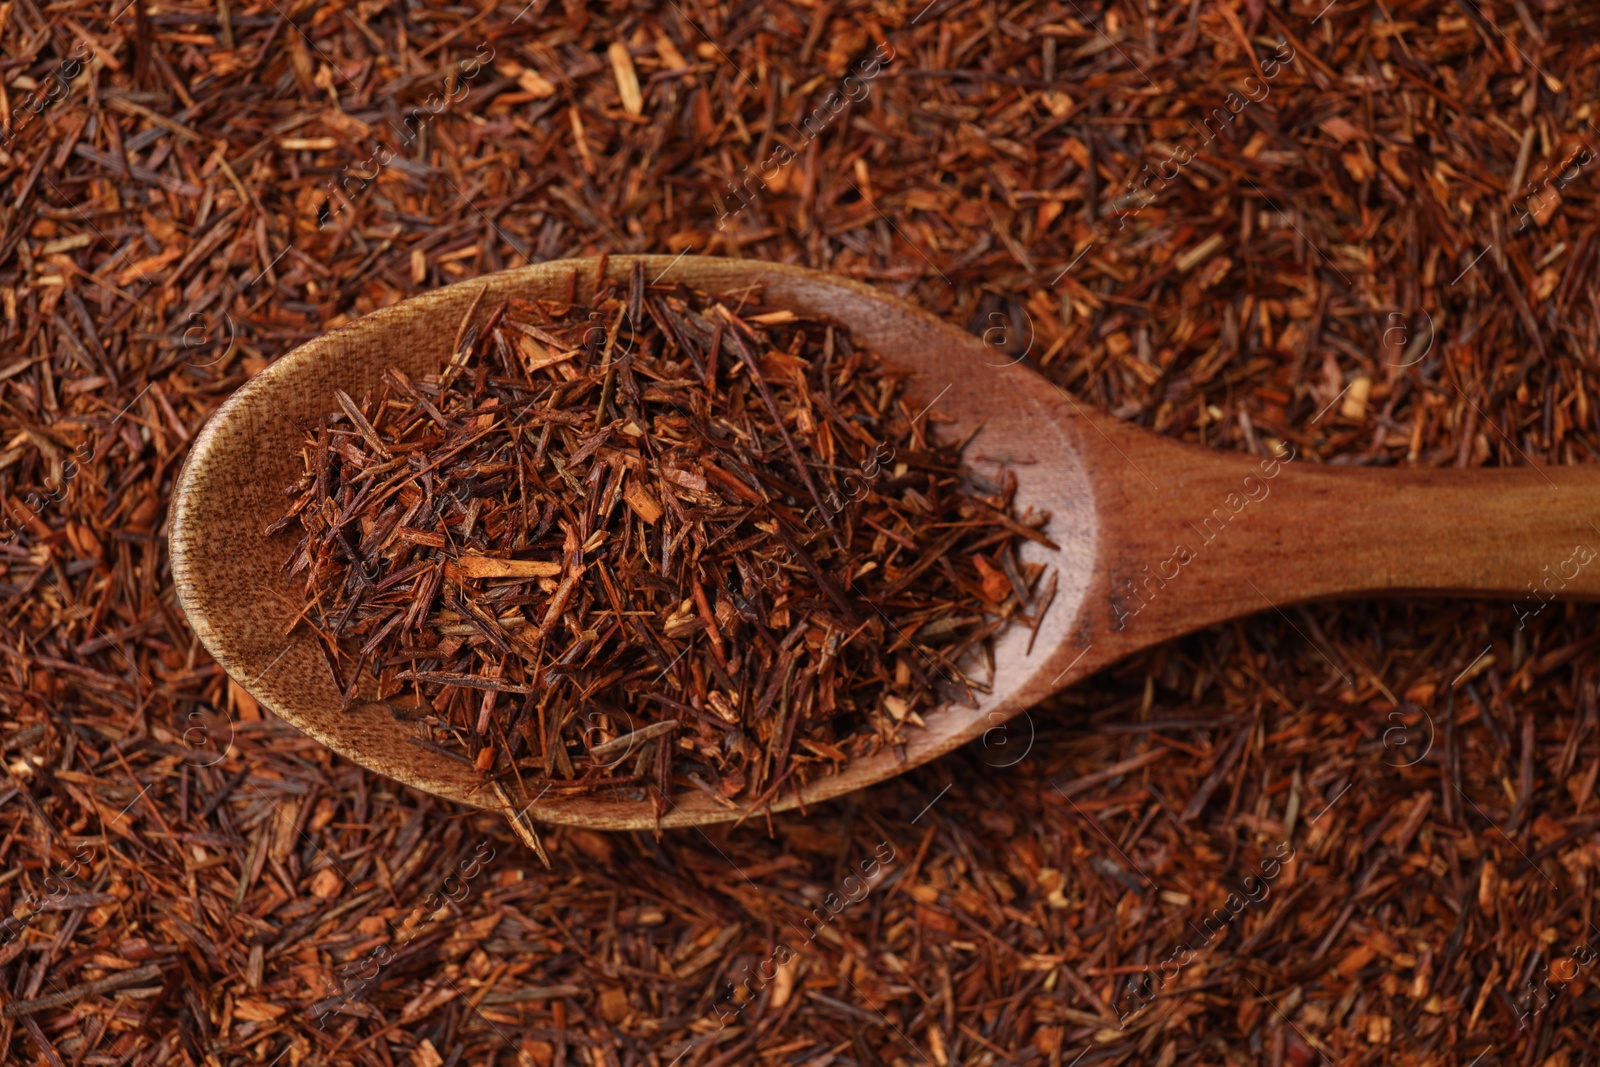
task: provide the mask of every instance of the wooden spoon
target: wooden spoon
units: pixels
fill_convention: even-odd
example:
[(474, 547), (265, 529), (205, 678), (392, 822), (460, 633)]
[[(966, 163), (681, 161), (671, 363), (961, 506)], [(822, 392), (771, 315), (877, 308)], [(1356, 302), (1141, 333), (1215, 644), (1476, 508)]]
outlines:
[[(610, 257), (607, 276), (624, 282), (635, 258), (643, 259), (647, 278), (721, 293), (759, 284), (767, 303), (842, 323), (858, 343), (915, 372), (911, 393), (949, 417), (955, 438), (980, 430), (967, 452), (968, 463), (992, 476), (1003, 464), (1018, 477), (1017, 506), (1051, 513), (1047, 532), (1060, 551), (1028, 542), (1023, 556), (1054, 568), (1057, 589), (1030, 652), (1027, 628), (1013, 625), (996, 643), (993, 692), (975, 708), (951, 706), (929, 715), (901, 753), (883, 751), (801, 789), (808, 805), (888, 778), (989, 733), (1042, 699), (1128, 653), (1228, 619), (1319, 598), (1373, 594), (1475, 595), (1526, 599), (1600, 595), (1600, 568), (1589, 545), (1600, 546), (1600, 472), (1593, 468), (1363, 470), (1318, 465), (1310, 456), (1221, 454), (1166, 439), (1078, 405), (1066, 392), (960, 329), (853, 280), (791, 266), (722, 257)], [(263, 532), (285, 509), (284, 489), (301, 471), (299, 422), (336, 409), (335, 388), (360, 397), (393, 365), (413, 376), (439, 371), (470, 324), (483, 319), (506, 297), (563, 299), (575, 271), (581, 299), (591, 292), (598, 259), (543, 263), (453, 285), (381, 310), (305, 344), (256, 376), (220, 407), (198, 436), (177, 482), (171, 521), (172, 568), (180, 602), (209, 653), (262, 705), (354, 762), (454, 801), (591, 828), (645, 828), (655, 823), (650, 804), (602, 796), (556, 799), (496, 795), (469, 767), (407, 741), (414, 727), (375, 701), (339, 713), (340, 693), (306, 626), (284, 636), (304, 607), (302, 594), (281, 573), (294, 537)], [(669, 826), (724, 821), (737, 816), (699, 792), (674, 797), (660, 822)], [(1354, 669), (1323, 648), (1330, 670), (1348, 675)], [(777, 811), (802, 803), (789, 791), (772, 804)]]

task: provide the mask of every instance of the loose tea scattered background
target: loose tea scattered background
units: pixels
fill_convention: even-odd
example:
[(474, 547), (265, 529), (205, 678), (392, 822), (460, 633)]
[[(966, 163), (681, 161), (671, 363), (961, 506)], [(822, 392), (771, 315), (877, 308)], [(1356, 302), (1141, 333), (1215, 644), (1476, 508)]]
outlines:
[(994, 364), (1026, 359), (1085, 406), (1208, 446), (1264, 454), (1281, 438), (1307, 463), (1473, 465), (1590, 463), (1597, 453), (1596, 114), (1600, 13), (1547, 0), (1398, 3), (897, 3), (419, 6), (341, 3), (14, 3), (0, 7), (1, 355), (0, 792), (0, 1049), (26, 1063), (725, 1064), (1178, 1063), (1584, 1064), (1595, 1060), (1595, 871), (1600, 862), (1594, 608), (1548, 603), (1543, 572), (1520, 603), (1350, 603), (1265, 613), (1132, 659), (961, 753), (855, 797), (758, 825), (651, 836), (551, 833), (546, 874), (495, 817), (454, 810), (348, 765), (266, 715), (206, 658), (173, 603), (164, 539), (167, 494), (188, 442), (222, 397), (301, 340), (413, 292), (537, 258), (632, 250), (758, 256), (836, 270), (906, 295), (986, 338)]

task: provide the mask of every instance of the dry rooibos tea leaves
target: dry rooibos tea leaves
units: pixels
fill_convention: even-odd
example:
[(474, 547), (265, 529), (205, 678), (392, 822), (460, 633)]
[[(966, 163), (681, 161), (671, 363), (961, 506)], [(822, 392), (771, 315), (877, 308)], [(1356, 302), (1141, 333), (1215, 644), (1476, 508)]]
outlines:
[(901, 741), (927, 710), (986, 689), (985, 643), (1013, 618), (1036, 628), (1050, 597), (1033, 595), (1042, 567), (1018, 559), (1019, 540), (1043, 541), (1044, 515), (1011, 516), (1011, 486), (995, 486), (960, 464), (960, 447), (930, 438), (931, 411), (912, 406), (902, 389), (907, 375), (856, 347), (839, 327), (760, 305), (756, 291), (716, 295), (647, 284), (637, 267), (628, 286), (603, 288), (591, 305), (510, 299), (463, 339), (443, 373), (414, 381), (394, 370), (374, 396), (338, 396), (340, 409), (307, 429), (304, 472), (278, 530), (297, 522), (304, 532), (288, 564), (311, 598), (303, 620), (316, 629), (347, 705), (369, 695), (417, 717), (420, 742), (529, 789), (583, 792), (605, 786), (661, 800), (676, 787), (699, 788), (730, 807), (759, 807), (785, 785)]

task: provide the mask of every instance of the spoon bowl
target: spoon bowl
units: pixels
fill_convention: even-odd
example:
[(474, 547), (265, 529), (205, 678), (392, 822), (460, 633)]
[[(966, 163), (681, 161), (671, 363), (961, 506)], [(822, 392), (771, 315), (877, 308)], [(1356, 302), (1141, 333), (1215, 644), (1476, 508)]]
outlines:
[[(1322, 466), (1289, 448), (1281, 454), (1220, 454), (1166, 439), (1087, 409), (1025, 365), (1008, 365), (984, 341), (860, 282), (794, 266), (714, 257), (616, 256), (544, 263), (455, 284), (372, 313), (301, 346), (256, 375), (219, 408), (197, 436), (174, 490), (170, 529), (173, 574), (180, 602), (203, 645), (234, 680), (272, 712), (362, 766), (448, 799), (549, 822), (605, 829), (648, 828), (658, 821), (649, 802), (612, 796), (526, 797), (488, 789), (472, 768), (414, 743), (402, 710), (371, 700), (340, 712), (341, 694), (307, 627), (292, 628), (305, 596), (282, 571), (295, 537), (264, 532), (287, 506), (283, 490), (301, 473), (302, 422), (336, 409), (335, 390), (360, 397), (392, 366), (414, 377), (441, 370), (464, 333), (508, 297), (565, 300), (575, 277), (579, 302), (591, 296), (598, 271), (621, 283), (640, 259), (647, 278), (720, 293), (760, 286), (763, 303), (839, 323), (858, 345), (911, 372), (910, 398), (939, 411), (951, 440), (975, 435), (964, 457), (981, 474), (1014, 473), (1018, 512), (1049, 512), (1045, 532), (1058, 549), (1027, 541), (1022, 558), (1053, 569), (1056, 592), (1036, 634), (1013, 625), (995, 640), (993, 688), (973, 706), (943, 705), (898, 749), (885, 749), (774, 798), (771, 810), (810, 805), (882, 780), (985, 737), (1000, 767), (1015, 761), (1003, 724), (1053, 692), (1133, 651), (1230, 618), (1313, 599), (1355, 594), (1451, 593), (1521, 597), (1600, 595), (1600, 566), (1587, 566), (1600, 540), (1600, 481), (1591, 468), (1366, 471)], [(661, 825), (692, 825), (739, 817), (700, 792), (670, 797)]]

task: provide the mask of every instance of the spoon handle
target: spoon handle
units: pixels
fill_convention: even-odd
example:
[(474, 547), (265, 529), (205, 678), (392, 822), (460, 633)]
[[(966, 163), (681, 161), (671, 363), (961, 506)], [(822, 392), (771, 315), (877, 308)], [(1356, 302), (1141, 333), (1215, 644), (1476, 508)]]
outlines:
[(1303, 458), (1278, 461), (1197, 454), (1196, 450), (1153, 449), (1132, 457), (1142, 472), (1118, 479), (1121, 500), (1099, 510), (1107, 519), (1099, 534), (1100, 577), (1088, 590), (1088, 617), (1107, 640), (1104, 653), (1127, 651), (1228, 619), (1317, 599), (1372, 595), (1473, 596), (1511, 599), (1523, 624), (1555, 600), (1600, 599), (1600, 466), (1477, 470), (1344, 468), (1312, 465)]
[(1270, 524), (1274, 543), (1262, 546), (1262, 553), (1279, 563), (1268, 580), (1288, 598), (1381, 593), (1499, 597), (1528, 601), (1531, 608), (1555, 598), (1600, 597), (1600, 468), (1459, 470), (1455, 469), (1366, 470), (1308, 467), (1286, 472), (1283, 503)]

